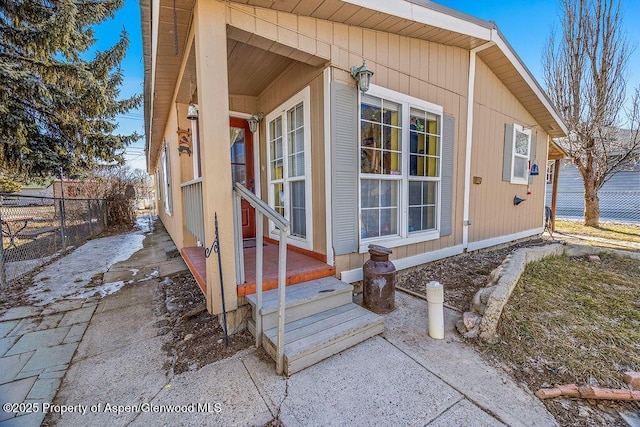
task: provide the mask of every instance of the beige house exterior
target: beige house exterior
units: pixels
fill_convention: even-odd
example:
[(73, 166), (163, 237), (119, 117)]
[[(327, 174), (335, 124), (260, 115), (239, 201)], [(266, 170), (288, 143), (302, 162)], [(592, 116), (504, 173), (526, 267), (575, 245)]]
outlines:
[[(545, 195), (544, 167), (547, 160), (563, 157), (552, 138), (565, 136), (567, 129), (536, 81), (493, 23), (479, 20), (428, 1), (414, 0), (235, 0), (141, 0), (145, 63), (145, 116), (148, 171), (157, 177), (158, 215), (198, 279), (212, 313), (222, 313), (220, 276), (223, 280), (226, 311), (231, 312), (243, 304), (242, 278), (238, 258), (243, 256), (243, 238), (238, 235), (239, 224), (247, 221), (234, 207), (234, 182), (242, 183), (290, 222), (289, 248), (327, 266), (330, 273), (349, 283), (360, 281), (369, 243), (390, 247), (398, 269), (539, 234), (543, 231)], [(214, 214), (218, 219), (222, 277), (215, 254), (198, 264), (191, 256), (214, 242)], [(369, 91), (361, 93), (351, 71), (365, 62), (373, 74)], [(263, 116), (255, 133), (241, 123), (260, 112)], [(189, 103), (198, 106), (198, 120), (187, 119)], [(270, 223), (265, 220), (264, 237), (277, 240)], [(529, 167), (535, 163), (543, 173), (530, 177)], [(251, 155), (247, 144), (252, 136), (254, 149)], [(516, 206), (513, 198), (527, 199)]]

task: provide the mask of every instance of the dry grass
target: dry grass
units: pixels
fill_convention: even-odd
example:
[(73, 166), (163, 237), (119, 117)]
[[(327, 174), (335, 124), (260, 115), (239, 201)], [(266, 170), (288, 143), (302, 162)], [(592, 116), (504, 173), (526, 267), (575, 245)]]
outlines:
[(556, 223), (556, 231), (562, 233), (577, 235), (581, 235), (600, 238), (633, 242), (640, 243), (640, 225), (609, 223), (602, 223), (599, 228), (589, 227), (584, 226), (582, 223), (574, 221), (562, 221), (558, 220)]
[(529, 376), (530, 387), (539, 387), (546, 383), (575, 383), (582, 384), (595, 383), (607, 387), (622, 387), (622, 372), (629, 370), (640, 371), (640, 261), (603, 254), (601, 263), (594, 263), (585, 258), (552, 257), (528, 266), (503, 313), (499, 331), (503, 341), (494, 349), (509, 358), (513, 367), (520, 366), (525, 377)]

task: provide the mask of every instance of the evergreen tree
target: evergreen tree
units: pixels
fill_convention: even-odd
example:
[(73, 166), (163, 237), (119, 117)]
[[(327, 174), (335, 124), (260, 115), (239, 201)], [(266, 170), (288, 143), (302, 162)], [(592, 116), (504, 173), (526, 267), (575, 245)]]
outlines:
[(122, 6), (123, 0), (6, 0), (0, 2), (0, 78), (3, 88), (0, 92), (0, 169), (30, 175), (57, 174), (61, 166), (68, 177), (90, 169), (97, 163), (123, 163), (124, 147), (139, 138), (138, 134), (126, 135), (113, 134), (116, 128), (115, 116), (137, 107), (141, 101), (140, 96), (119, 100), (119, 88), (123, 79), (119, 66), (125, 54), (128, 43), (126, 32), (122, 31), (119, 41), (112, 48), (94, 54), (92, 58), (86, 59), (95, 41), (92, 27), (109, 18)]

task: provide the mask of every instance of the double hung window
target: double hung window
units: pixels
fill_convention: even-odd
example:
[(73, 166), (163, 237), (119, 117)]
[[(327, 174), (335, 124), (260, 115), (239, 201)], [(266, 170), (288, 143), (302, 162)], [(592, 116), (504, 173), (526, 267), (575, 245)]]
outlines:
[(438, 237), (441, 164), (442, 107), (379, 87), (372, 87), (360, 100), (360, 131), (359, 138), (360, 160), (360, 231), (361, 245), (365, 245), (374, 240), (384, 240), (402, 239), (404, 243), (411, 243), (407, 240), (421, 241)]

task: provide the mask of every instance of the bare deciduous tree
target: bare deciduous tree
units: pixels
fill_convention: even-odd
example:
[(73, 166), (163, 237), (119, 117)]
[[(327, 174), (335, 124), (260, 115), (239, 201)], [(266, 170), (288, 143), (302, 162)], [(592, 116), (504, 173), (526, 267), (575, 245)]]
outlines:
[(575, 164), (583, 179), (585, 206), (584, 215), (585, 225), (599, 227), (600, 209), (598, 191), (607, 180), (617, 172), (633, 166), (640, 159), (640, 87), (635, 90), (635, 94), (630, 101), (630, 108), (624, 109), (627, 98), (627, 64), (631, 51), (621, 27), (621, 0), (560, 0), (562, 11), (562, 29), (559, 38), (552, 32), (543, 56), (544, 77), (549, 95), (568, 126), (569, 136), (559, 142)]

